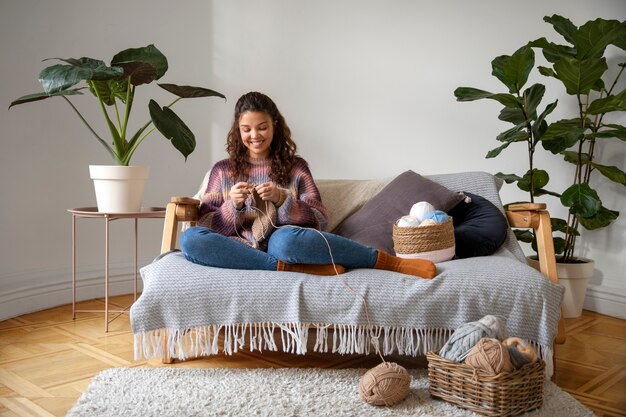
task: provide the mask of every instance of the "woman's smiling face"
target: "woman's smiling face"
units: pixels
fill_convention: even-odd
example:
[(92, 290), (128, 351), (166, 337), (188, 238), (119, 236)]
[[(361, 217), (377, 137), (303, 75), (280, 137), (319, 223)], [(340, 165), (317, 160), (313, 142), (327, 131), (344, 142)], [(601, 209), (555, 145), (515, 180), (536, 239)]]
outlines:
[(268, 158), (270, 151), (270, 147), (274, 133), (274, 123), (270, 116), (264, 112), (254, 112), (250, 111), (242, 113), (239, 119), (239, 129), (243, 144), (248, 150), (249, 156), (255, 158)]

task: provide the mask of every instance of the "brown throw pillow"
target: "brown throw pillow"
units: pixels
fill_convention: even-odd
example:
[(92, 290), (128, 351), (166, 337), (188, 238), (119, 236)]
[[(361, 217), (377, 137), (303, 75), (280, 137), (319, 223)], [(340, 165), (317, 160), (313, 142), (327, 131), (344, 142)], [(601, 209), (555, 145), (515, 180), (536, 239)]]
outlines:
[(403, 216), (408, 214), (413, 204), (422, 201), (427, 201), (439, 210), (448, 211), (464, 199), (464, 195), (450, 190), (443, 186), (412, 171), (408, 170), (396, 177), (376, 195), (372, 198), (359, 210), (347, 218), (335, 228), (333, 232), (366, 245), (389, 253), (394, 254), (392, 233), (394, 222)]

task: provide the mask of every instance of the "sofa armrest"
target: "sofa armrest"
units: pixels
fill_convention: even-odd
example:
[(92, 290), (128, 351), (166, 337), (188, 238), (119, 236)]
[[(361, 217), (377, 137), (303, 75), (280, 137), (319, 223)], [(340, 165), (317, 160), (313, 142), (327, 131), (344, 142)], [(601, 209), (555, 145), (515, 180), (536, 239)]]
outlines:
[(175, 249), (178, 235), (179, 223), (185, 221), (194, 224), (198, 219), (198, 210), (200, 201), (196, 199), (188, 197), (172, 197), (166, 208), (163, 235), (162, 239), (161, 254)]
[[(549, 213), (546, 209), (546, 204), (540, 203), (520, 203), (507, 205), (506, 215), (511, 227), (522, 228), (533, 228), (535, 232), (537, 244), (537, 251), (540, 268), (540, 272), (550, 280), (553, 284), (558, 284), (558, 276), (556, 268), (556, 259), (552, 237), (552, 232)], [(558, 325), (558, 332), (556, 338), (556, 343), (564, 343), (566, 337), (562, 313)]]

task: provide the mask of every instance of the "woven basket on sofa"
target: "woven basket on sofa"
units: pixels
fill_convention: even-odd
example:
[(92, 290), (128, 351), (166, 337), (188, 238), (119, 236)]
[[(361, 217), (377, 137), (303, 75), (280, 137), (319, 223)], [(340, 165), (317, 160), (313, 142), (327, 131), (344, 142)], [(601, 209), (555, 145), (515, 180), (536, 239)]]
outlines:
[(418, 258), (431, 260), (433, 262), (441, 262), (449, 260), (453, 258), (455, 254), (455, 240), (453, 224), (453, 220), (450, 216), (447, 220), (441, 223), (427, 226), (411, 227), (399, 227), (397, 221), (393, 226), (393, 235), (394, 249), (396, 256), (406, 258)]
[(488, 416), (516, 416), (542, 406), (543, 402), (544, 372), (545, 363), (541, 361), (523, 367), (513, 372), (491, 375), (481, 370), (477, 370), (470, 365), (458, 363), (441, 357), (432, 351), (427, 354), (428, 364), (429, 390), (432, 397), (441, 399), (477, 413)]

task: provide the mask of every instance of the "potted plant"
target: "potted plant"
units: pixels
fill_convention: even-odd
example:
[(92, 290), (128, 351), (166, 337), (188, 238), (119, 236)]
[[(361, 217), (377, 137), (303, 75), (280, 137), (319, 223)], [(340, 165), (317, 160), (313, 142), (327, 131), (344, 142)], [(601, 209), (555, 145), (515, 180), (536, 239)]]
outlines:
[[(85, 57), (64, 59), (51, 58), (64, 62), (44, 68), (39, 75), (39, 81), (43, 87), (43, 92), (23, 96), (13, 101), (9, 107), (59, 96), (69, 104), (89, 130), (112, 158), (114, 165), (101, 166), (91, 165), (90, 170), (95, 185), (98, 210), (104, 212), (125, 212), (140, 210), (144, 182), (148, 174), (147, 167), (130, 167), (131, 159), (140, 144), (156, 129), (186, 158), (194, 151), (196, 143), (194, 135), (182, 120), (170, 108), (182, 98), (217, 97), (226, 98), (222, 94), (207, 88), (158, 83), (159, 87), (177, 96), (169, 105), (161, 106), (152, 98), (148, 105), (150, 119), (134, 133), (128, 132), (131, 111), (133, 107), (136, 88), (160, 79), (168, 69), (167, 59), (153, 44), (143, 47), (126, 49), (116, 54), (108, 67), (102, 60)], [(96, 97), (110, 135), (110, 141), (106, 140), (94, 129), (67, 96), (81, 95), (85, 87)], [(117, 191), (122, 194), (117, 197), (110, 195), (114, 200), (107, 200), (108, 193)], [(86, 86), (75, 86), (85, 80)]]
[[(459, 87), (454, 91), (458, 101), (472, 101), (480, 99), (493, 99), (504, 105), (498, 119), (515, 125), (495, 138), (503, 144), (487, 153), (487, 158), (493, 158), (514, 143), (523, 143), (529, 169), (522, 175), (497, 173), (506, 183), (516, 183), (521, 190), (528, 192), (531, 203), (543, 195), (555, 196), (568, 212), (567, 219), (551, 218), (558, 269), (565, 272), (559, 272), (559, 278), (566, 286), (566, 303), (569, 296), (574, 305), (569, 310), (564, 303), (564, 316), (580, 316), (588, 279), (593, 272), (593, 262), (576, 255), (576, 243), (581, 229), (594, 230), (608, 226), (619, 216), (619, 212), (605, 207), (597, 191), (591, 185), (604, 178), (626, 187), (626, 174), (619, 168), (598, 162), (599, 151), (608, 140), (626, 141), (626, 127), (608, 120), (612, 113), (626, 111), (626, 89), (617, 88), (626, 66), (626, 56), (609, 69), (609, 62), (604, 54), (610, 45), (626, 51), (626, 23), (615, 20), (594, 19), (577, 28), (570, 20), (558, 15), (543, 18), (568, 44), (557, 44), (542, 38), (529, 42), (510, 56), (499, 56), (492, 61), (492, 73), (508, 88), (508, 92), (494, 93), (469, 87)], [(549, 123), (547, 119), (557, 106), (559, 100), (549, 103), (541, 111), (540, 107), (546, 88), (543, 84), (537, 83), (525, 88), (530, 72), (536, 68), (540, 74), (560, 81), (568, 95), (572, 97), (576, 111), (571, 117)], [(572, 165), (570, 185), (563, 191), (550, 191), (547, 187), (549, 180), (548, 172), (535, 166), (534, 157), (539, 145)], [(515, 231), (519, 240), (532, 243), (535, 239), (529, 231)], [(549, 65), (536, 65), (534, 49), (540, 50)], [(569, 278), (582, 278), (573, 285), (582, 284), (583, 288), (567, 290), (568, 283), (563, 280)], [(573, 267), (583, 268), (583, 273), (568, 272)], [(560, 169), (561, 165), (551, 165), (551, 169)]]

